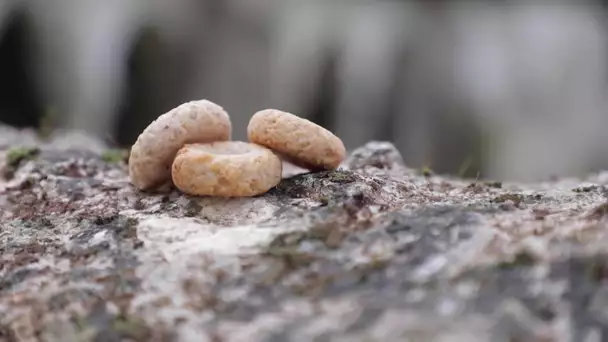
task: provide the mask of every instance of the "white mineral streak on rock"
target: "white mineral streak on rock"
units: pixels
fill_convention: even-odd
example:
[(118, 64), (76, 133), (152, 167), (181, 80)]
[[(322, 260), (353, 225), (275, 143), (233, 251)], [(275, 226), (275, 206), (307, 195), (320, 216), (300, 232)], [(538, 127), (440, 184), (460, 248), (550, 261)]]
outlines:
[[(283, 183), (281, 189), (252, 199), (225, 199), (197, 198), (172, 191), (162, 194), (144, 194), (128, 184), (125, 165), (106, 164), (97, 159), (51, 150), (52, 159), (41, 158), (21, 163), (9, 188), (0, 189), (0, 204), (10, 209), (0, 212), (0, 240), (5, 248), (0, 255), (0, 289), (0, 325), (21, 341), (75, 341), (97, 329), (112, 330), (113, 316), (126, 306), (128, 316), (142, 321), (155, 332), (175, 332), (177, 341), (257, 341), (284, 340), (300, 342), (326, 338), (338, 342), (399, 341), (410, 337), (425, 341), (451, 342), (524, 340), (567, 341), (581, 319), (572, 313), (573, 306), (584, 304), (579, 293), (591, 299), (587, 319), (605, 319), (602, 309), (608, 296), (599, 283), (591, 284), (583, 272), (597, 265), (608, 246), (605, 214), (589, 219), (588, 214), (606, 207), (604, 182), (592, 177), (582, 182), (567, 180), (543, 184), (488, 186), (472, 180), (458, 180), (435, 175), (427, 178), (399, 163), (400, 155), (389, 143), (371, 143), (353, 152), (340, 168), (355, 167), (339, 173), (307, 176)], [(260, 254), (278, 234), (293, 231), (315, 233), (336, 227), (348, 233), (332, 248), (316, 236), (291, 234), (283, 246), (273, 247), (274, 257)], [(513, 263), (513, 258), (523, 251), (541, 260), (532, 266)], [(291, 292), (314, 289), (321, 285), (328, 291), (316, 298)], [(498, 196), (522, 196), (519, 204), (496, 202)], [(588, 327), (581, 340), (601, 339)], [(320, 199), (326, 195), (339, 202), (322, 207)], [(90, 303), (101, 298), (103, 309), (93, 310)], [(74, 316), (85, 324), (75, 328)], [(498, 265), (512, 262), (507, 270)]]
[(138, 225), (138, 237), (143, 240), (146, 247), (161, 253), (166, 260), (170, 262), (181, 259), (190, 255), (201, 253), (209, 253), (225, 255), (237, 255), (255, 252), (273, 239), (277, 235), (290, 230), (287, 225), (283, 227), (264, 228), (254, 224), (229, 227), (203, 224), (194, 219), (182, 218), (157, 217), (145, 220)]
[[(141, 265), (137, 270), (137, 274), (142, 280), (142, 291), (132, 300), (132, 308), (151, 321), (172, 322), (177, 319), (186, 318), (179, 332), (178, 341), (207, 341), (201, 325), (213, 318), (210, 313), (198, 314), (189, 308), (191, 298), (184, 292), (183, 285), (185, 281), (200, 283), (200, 293), (206, 293), (206, 286), (212, 282), (208, 267), (212, 263), (214, 268), (227, 270), (232, 274), (239, 274), (238, 256), (254, 254), (269, 244), (278, 234), (307, 227), (299, 220), (292, 220), (284, 223), (274, 222), (272, 226), (266, 227), (259, 223), (252, 223), (269, 217), (274, 209), (263, 201), (251, 201), (236, 199), (223, 199), (219, 205), (216, 199), (201, 199), (199, 203), (203, 205), (203, 213), (209, 215), (214, 220), (226, 215), (226, 219), (220, 222), (249, 222), (249, 224), (237, 224), (230, 226), (206, 223), (199, 219), (162, 217), (157, 215), (146, 218), (141, 217), (137, 230), (139, 239), (145, 243), (140, 255)], [(272, 326), (277, 315), (268, 315), (269, 322), (256, 322), (251, 333), (241, 328), (239, 332), (243, 339), (236, 337), (230, 341), (256, 341), (254, 332), (260, 333), (266, 324)], [(171, 297), (171, 305), (153, 310), (148, 306), (160, 297)], [(215, 202), (214, 210), (209, 210), (210, 205), (204, 206), (205, 201)], [(248, 210), (242, 209), (249, 206)]]

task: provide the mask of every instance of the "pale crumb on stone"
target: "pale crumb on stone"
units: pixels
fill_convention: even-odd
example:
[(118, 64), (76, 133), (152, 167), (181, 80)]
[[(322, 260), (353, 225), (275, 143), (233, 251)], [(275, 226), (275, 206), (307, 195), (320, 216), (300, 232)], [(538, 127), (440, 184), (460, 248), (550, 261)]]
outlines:
[(251, 142), (265, 146), (277, 152), (286, 160), (295, 165), (311, 170), (336, 169), (345, 158), (346, 152), (343, 142), (336, 136), (328, 130), (310, 121), (293, 114), (273, 109), (267, 109), (258, 112), (253, 115), (247, 128), (248, 138)]
[(239, 141), (228, 141), (203, 144), (188, 144), (179, 150), (172, 165), (172, 176), (175, 186), (183, 192), (193, 195), (227, 197), (249, 197), (263, 194), (275, 186), (281, 181), (282, 169), (282, 163), (280, 158), (268, 149), (258, 145)]
[(203, 143), (230, 140), (232, 132), (231, 122), (228, 113), (220, 106), (207, 100), (199, 100), (185, 103), (160, 116), (147, 127), (140, 135), (131, 149), (129, 163), (129, 174), (132, 184), (142, 190), (148, 190), (156, 187), (161, 184), (171, 180), (171, 165), (176, 154), (185, 144), (196, 143)]
[(282, 178), (284, 179), (292, 177), (301, 174), (307, 173), (310, 171), (309, 170), (302, 168), (287, 161), (283, 161), (283, 171)]

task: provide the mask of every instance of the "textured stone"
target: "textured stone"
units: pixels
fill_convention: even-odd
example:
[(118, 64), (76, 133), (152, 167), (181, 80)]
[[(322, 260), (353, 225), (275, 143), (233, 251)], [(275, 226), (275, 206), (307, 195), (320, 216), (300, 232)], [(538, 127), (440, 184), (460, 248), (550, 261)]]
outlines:
[[(0, 183), (0, 341), (348, 341), (589, 341), (606, 339), (608, 259), (608, 178), (604, 172), (582, 180), (568, 179), (539, 184), (518, 184), (474, 181), (432, 175), (407, 168), (397, 150), (390, 143), (372, 142), (352, 152), (338, 170), (310, 173), (290, 167), (281, 183), (264, 195), (253, 198), (226, 199), (188, 196), (174, 189), (145, 194), (130, 185), (125, 160), (104, 157), (104, 150), (62, 149), (50, 142), (37, 144), (38, 151), (12, 161), (8, 178)], [(13, 146), (32, 146), (15, 134), (0, 154), (5, 163)]]

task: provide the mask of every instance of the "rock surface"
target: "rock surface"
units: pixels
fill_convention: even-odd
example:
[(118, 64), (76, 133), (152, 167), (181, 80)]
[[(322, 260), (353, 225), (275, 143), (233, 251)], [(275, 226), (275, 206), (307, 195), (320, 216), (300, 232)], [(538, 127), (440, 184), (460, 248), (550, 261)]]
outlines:
[(195, 198), (171, 189), (161, 193), (142, 193), (129, 184), (124, 160), (102, 150), (75, 148), (82, 143), (41, 143), (28, 135), (10, 135), (7, 141), (0, 138), (0, 155), (7, 180), (0, 183), (0, 341), (455, 341), (601, 341), (606, 339), (608, 292), (608, 221), (608, 174), (537, 184), (499, 184), (422, 174), (405, 166), (398, 151), (390, 143), (372, 142), (353, 152), (337, 172), (306, 173), (296, 169), (266, 195), (251, 199)]

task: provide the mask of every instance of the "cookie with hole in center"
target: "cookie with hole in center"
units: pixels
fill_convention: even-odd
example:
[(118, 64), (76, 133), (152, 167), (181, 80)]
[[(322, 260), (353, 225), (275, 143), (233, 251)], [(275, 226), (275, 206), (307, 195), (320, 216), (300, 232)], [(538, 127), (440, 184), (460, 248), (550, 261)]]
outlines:
[(179, 150), (172, 164), (172, 176), (173, 182), (178, 189), (187, 194), (203, 196), (232, 197), (250, 197), (262, 194), (274, 187), (281, 181), (282, 171), (282, 160), (269, 149), (255, 144), (237, 141), (225, 141), (200, 144), (187, 144)]
[(184, 103), (157, 118), (141, 133), (131, 149), (129, 159), (129, 175), (132, 184), (141, 190), (150, 190), (171, 180), (171, 165), (178, 150), (188, 143), (201, 143), (230, 140), (232, 132), (231, 122), (228, 113), (220, 106), (208, 100), (198, 100)]
[(330, 131), (308, 120), (286, 112), (274, 109), (267, 109), (255, 113), (250, 120), (247, 130), (248, 138), (250, 142), (264, 146), (276, 152), (284, 159), (295, 165), (314, 171), (337, 169), (346, 156), (345, 146), (342, 141)]

